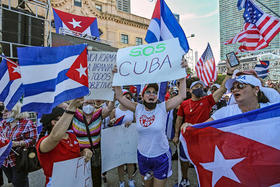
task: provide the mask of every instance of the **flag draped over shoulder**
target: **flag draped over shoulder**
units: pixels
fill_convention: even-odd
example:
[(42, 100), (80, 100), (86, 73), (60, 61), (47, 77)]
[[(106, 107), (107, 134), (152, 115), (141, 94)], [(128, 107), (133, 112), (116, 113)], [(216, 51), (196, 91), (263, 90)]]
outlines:
[(21, 68), (24, 93), (22, 111), (34, 111), (41, 114), (46, 113), (50, 113), (53, 108), (62, 102), (81, 97), (87, 95), (89, 92), (88, 86), (87, 53), (86, 45), (82, 44), (80, 45), (56, 47), (30, 47), (18, 48), (19, 63)]
[(199, 180), (199, 186), (210, 187), (219, 187), (256, 186), (278, 186), (280, 183), (280, 141), (279, 137), (280, 131), (280, 103), (256, 110), (206, 123), (195, 125), (187, 128), (180, 138), (186, 153), (190, 161), (194, 164)]
[(12, 142), (9, 140), (2, 137), (1, 138), (1, 133), (0, 135), (0, 165), (1, 167), (3, 163), (8, 156), (11, 150), (12, 146)]
[(88, 35), (93, 36), (99, 38), (99, 32), (97, 22), (97, 18), (93, 17), (88, 17), (76, 15), (64, 12), (53, 8), (54, 19), (56, 31), (56, 33), (60, 33), (59, 30), (61, 28), (65, 29), (68, 31), (75, 31), (82, 34), (82, 36), (84, 36)]
[(256, 64), (255, 66), (255, 70), (258, 76), (258, 77), (263, 78), (263, 79), (267, 77), (269, 72), (269, 61), (261, 61), (260, 59), (260, 64)]
[(208, 44), (206, 49), (197, 63), (196, 62), (195, 68), (197, 75), (198, 78), (204, 82), (206, 86), (208, 86), (210, 82), (215, 82), (217, 78), (217, 73), (214, 56), (213, 55), (212, 50), (209, 43)]
[(13, 106), (18, 102), (23, 95), (23, 89), (20, 70), (19, 65), (9, 59), (6, 59), (6, 57), (2, 56), (2, 61), (0, 64), (0, 101), (4, 102), (4, 104), (8, 110), (12, 110)]
[(253, 51), (259, 50), (267, 47), (271, 41), (280, 31), (280, 19), (265, 13), (251, 0), (239, 0), (237, 5), (239, 10), (245, 8), (243, 16), (245, 21), (243, 28), (244, 29), (233, 38), (225, 42), (226, 46), (228, 44), (242, 43), (239, 49), (240, 52)]
[(183, 50), (187, 53), (189, 49), (189, 47), (187, 39), (183, 30), (167, 5), (164, 0), (157, 0), (151, 21), (146, 35), (145, 39), (147, 43), (151, 43), (170, 39), (178, 37), (179, 39), (180, 44)]

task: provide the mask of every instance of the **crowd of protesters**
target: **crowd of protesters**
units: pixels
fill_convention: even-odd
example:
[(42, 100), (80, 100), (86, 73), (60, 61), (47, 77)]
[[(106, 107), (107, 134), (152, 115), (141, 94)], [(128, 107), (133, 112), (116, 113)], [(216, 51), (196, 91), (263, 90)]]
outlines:
[[(43, 128), (39, 136), (35, 123), (28, 119), (28, 113), (20, 113), (20, 102), (11, 111), (7, 110), (4, 105), (0, 102), (0, 128), (1, 136), (12, 140), (12, 150), (1, 167), (8, 179), (15, 187), (29, 187), (28, 172), (16, 170), (16, 158), (17, 150), (22, 147), (36, 146), (38, 158), (46, 176), (46, 186), (51, 186), (53, 164), (56, 162), (84, 156), (86, 161), (91, 161), (93, 187), (101, 186), (102, 182), (106, 182), (106, 173), (101, 174), (101, 134), (102, 128), (111, 128), (119, 117), (124, 116), (123, 126), (128, 127), (135, 124), (138, 135), (137, 156), (139, 173), (141, 174), (144, 186), (162, 187), (166, 185), (167, 178), (172, 174), (172, 164), (171, 159), (177, 157), (181, 160), (182, 179), (177, 186), (183, 187), (190, 186), (190, 182), (188, 178), (188, 169), (191, 165), (179, 141), (180, 131), (185, 131), (188, 126), (209, 121), (215, 120), (261, 108), (273, 103), (280, 102), (279, 83), (265, 82), (257, 77), (256, 73), (252, 70), (241, 72), (234, 75), (234, 69), (228, 66), (227, 74), (221, 85), (217, 84), (206, 85), (196, 77), (179, 79), (175, 85), (170, 84), (163, 102), (159, 102), (158, 97), (159, 84), (149, 84), (145, 86), (142, 92), (138, 94), (130, 90), (114, 86), (115, 98), (119, 102), (107, 102), (99, 100), (87, 100), (80, 98), (61, 104), (54, 108), (50, 114), (44, 114), (41, 119)], [(124, 175), (126, 167), (128, 174), (128, 187), (136, 186), (132, 176), (135, 170), (135, 164), (126, 164), (118, 167), (119, 181), (119, 187), (125, 187)], [(172, 142), (179, 145), (180, 155), (176, 152), (173, 156), (169, 145)], [(4, 184), (1, 170), (0, 185)], [(183, 60), (182, 67), (186, 67)]]

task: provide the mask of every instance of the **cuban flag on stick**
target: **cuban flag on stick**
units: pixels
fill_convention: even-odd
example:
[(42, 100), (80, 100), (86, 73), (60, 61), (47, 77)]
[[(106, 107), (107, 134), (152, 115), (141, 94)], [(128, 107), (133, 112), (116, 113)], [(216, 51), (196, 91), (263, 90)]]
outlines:
[(269, 68), (269, 61), (260, 61), (260, 64), (256, 64), (255, 66), (255, 70), (258, 76), (259, 77), (264, 79), (265, 78), (268, 76)]
[(87, 35), (99, 38), (99, 32), (97, 24), (97, 19), (94, 17), (88, 17), (76, 15), (64, 12), (53, 8), (54, 19), (56, 31), (56, 33), (61, 33), (59, 32), (60, 28), (61, 28), (72, 31), (75, 31), (82, 34), (82, 36), (87, 36)]
[(183, 50), (187, 53), (189, 49), (189, 47), (187, 39), (183, 30), (179, 24), (171, 11), (167, 5), (164, 0), (157, 0), (151, 21), (146, 35), (145, 40), (147, 43), (151, 43), (170, 39), (178, 37), (179, 39), (180, 44)]
[(113, 126), (118, 126), (122, 124), (125, 116), (124, 114), (123, 116), (119, 117), (115, 122)]
[(4, 102), (4, 104), (8, 110), (12, 110), (14, 106), (20, 99), (23, 95), (24, 91), (22, 85), (22, 83), (20, 69), (17, 63), (14, 62), (4, 56), (1, 55), (2, 59), (2, 61), (0, 64), (0, 101)]
[(280, 141), (279, 137), (280, 131), (280, 103), (256, 110), (202, 124), (195, 125), (187, 128), (180, 138), (186, 153), (189, 159), (194, 165), (198, 176), (199, 186), (219, 187), (256, 186), (280, 186)]
[(40, 113), (38, 114), (50, 113), (54, 107), (63, 102), (84, 96), (89, 93), (88, 85), (87, 54), (87, 50), (86, 45), (82, 44), (80, 45), (56, 47), (30, 47), (18, 48), (19, 63), (21, 67), (23, 87), (24, 87), (24, 95), (22, 111), (34, 111)]
[(2, 137), (1, 138), (1, 133), (0, 135), (0, 165), (1, 167), (3, 163), (8, 156), (11, 150), (12, 146), (12, 142), (9, 140)]

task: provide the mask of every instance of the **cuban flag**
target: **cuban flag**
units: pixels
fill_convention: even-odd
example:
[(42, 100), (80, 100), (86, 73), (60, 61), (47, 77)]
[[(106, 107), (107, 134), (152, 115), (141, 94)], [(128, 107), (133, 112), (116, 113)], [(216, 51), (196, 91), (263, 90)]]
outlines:
[(189, 159), (194, 165), (198, 176), (199, 186), (206, 187), (223, 187), (252, 186), (257, 187), (280, 186), (280, 141), (279, 137), (280, 131), (280, 102), (260, 109), (218, 120), (192, 126), (187, 128), (180, 138), (186, 153)]
[(24, 93), (22, 111), (33, 111), (39, 113), (39, 114), (50, 113), (54, 107), (63, 102), (84, 96), (89, 93), (88, 85), (87, 52), (86, 45), (82, 44), (80, 45), (56, 47), (30, 47), (18, 48), (19, 63), (21, 68)]
[(269, 61), (260, 61), (260, 64), (256, 64), (255, 66), (255, 70), (258, 76), (258, 77), (263, 78), (263, 79), (267, 77), (269, 72)]
[(0, 64), (0, 101), (4, 102), (4, 104), (8, 110), (12, 110), (14, 106), (20, 99), (23, 95), (24, 91), (22, 85), (20, 69), (18, 65), (18, 64), (3, 56), (0, 57), (2, 57), (2, 61)]
[(60, 33), (58, 29), (62, 28), (66, 30), (75, 31), (82, 34), (82, 36), (87, 36), (87, 35), (99, 38), (99, 32), (97, 23), (97, 19), (94, 17), (90, 17), (80, 16), (64, 12), (53, 8), (54, 21), (55, 23), (56, 33)]
[(0, 167), (1, 167), (3, 163), (8, 156), (11, 150), (12, 146), (12, 142), (9, 140), (2, 137), (0, 137)]
[(124, 114), (123, 116), (119, 117), (115, 122), (113, 126), (118, 126), (122, 124), (125, 116)]
[(180, 25), (167, 5), (164, 0), (157, 0), (151, 21), (146, 35), (145, 40), (147, 43), (151, 43), (170, 39), (175, 38), (179, 38), (179, 41), (182, 48), (185, 52), (186, 53), (188, 52), (189, 48), (188, 42), (184, 32)]

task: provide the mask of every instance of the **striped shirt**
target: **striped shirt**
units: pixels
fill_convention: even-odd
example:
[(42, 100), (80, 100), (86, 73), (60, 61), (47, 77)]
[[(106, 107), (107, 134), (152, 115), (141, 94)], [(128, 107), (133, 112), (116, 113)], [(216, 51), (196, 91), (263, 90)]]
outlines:
[[(72, 125), (72, 129), (76, 136), (80, 146), (80, 148), (89, 148), (91, 147), (86, 128), (86, 124), (84, 122), (85, 118), (84, 120), (83, 112), (81, 110), (77, 110), (74, 116)], [(90, 121), (88, 124), (89, 129), (91, 138), (92, 140), (93, 146), (96, 147), (99, 145), (101, 138), (100, 134), (101, 130), (102, 118), (102, 108), (98, 109), (94, 112)]]

